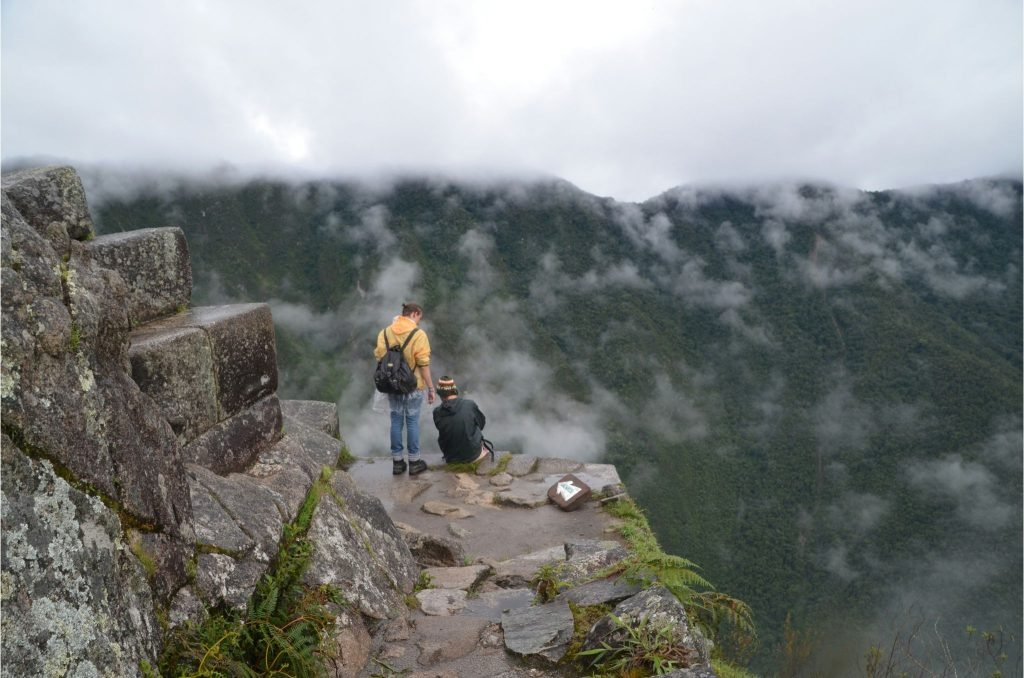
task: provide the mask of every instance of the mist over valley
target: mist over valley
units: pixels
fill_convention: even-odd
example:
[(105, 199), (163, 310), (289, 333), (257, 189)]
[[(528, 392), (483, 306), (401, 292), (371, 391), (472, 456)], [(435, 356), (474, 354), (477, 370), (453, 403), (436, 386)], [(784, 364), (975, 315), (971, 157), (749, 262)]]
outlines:
[[(337, 401), (346, 442), (357, 455), (387, 454), (387, 417), (372, 410), (372, 342), (406, 300), (421, 303), (433, 350), (432, 373), (452, 375), (488, 416), (487, 434), (502, 450), (614, 463), (667, 549), (696, 562), (715, 587), (752, 605), (760, 636), (751, 666), (762, 671), (781, 670), (786, 622), (813, 648), (805, 669), (854, 676), (868, 646), (891, 641), (895, 630), (923, 621), (957, 647), (966, 625), (1021, 637), (1021, 335), (1021, 180), (992, 178), (872, 193), (815, 182), (676, 187), (639, 204), (595, 197), (558, 178), (463, 180), (418, 176), (373, 181), (242, 179), (133, 174), (83, 166), (81, 170), (99, 232), (179, 225), (189, 239), (197, 305), (268, 300), (274, 313), (282, 397)], [(423, 445), (435, 449), (431, 426), (424, 422)]]

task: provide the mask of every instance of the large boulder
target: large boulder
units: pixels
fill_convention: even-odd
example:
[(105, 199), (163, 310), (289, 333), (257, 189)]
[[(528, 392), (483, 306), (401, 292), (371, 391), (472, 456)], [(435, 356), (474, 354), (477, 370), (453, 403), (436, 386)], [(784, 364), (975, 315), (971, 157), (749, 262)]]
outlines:
[(652, 633), (662, 629), (670, 629), (673, 647), (677, 650), (681, 668), (692, 669), (702, 668), (708, 670), (710, 658), (709, 648), (703, 636), (690, 625), (685, 609), (670, 591), (661, 585), (644, 590), (618, 604), (609, 615), (604, 616), (595, 623), (585, 637), (581, 651), (597, 649), (604, 647), (617, 648), (625, 646), (637, 629), (645, 628)]
[(121, 521), (99, 499), (79, 491), (56, 474), (51, 462), (27, 458), (6, 435), (2, 437), (2, 544), (2, 631), (3, 676), (80, 675), (136, 676), (143, 661), (155, 667), (160, 648), (160, 629), (153, 614), (153, 598), (143, 568), (123, 539)]
[(172, 314), (189, 306), (192, 289), (192, 271), (186, 239), (181, 229), (170, 227), (142, 229), (100, 236), (91, 241), (89, 246), (95, 259), (103, 266), (117, 272), (125, 282), (129, 291), (128, 313), (133, 327), (152, 319)]
[(42, 236), (49, 240), (55, 251), (62, 255), (66, 253), (69, 239), (88, 240), (94, 236), (94, 227), (87, 204), (85, 190), (80, 178), (73, 168), (65, 166), (53, 166), (23, 170), (2, 175), (2, 187), (6, 198)]
[[(175, 590), (184, 580), (184, 569), (193, 535), (191, 506), (175, 434), (151, 399), (145, 396), (128, 374), (128, 318), (125, 310), (127, 290), (119, 275), (96, 264), (85, 244), (71, 239), (61, 255), (41, 233), (69, 227), (64, 222), (82, 224), (84, 202), (68, 205), (69, 195), (60, 185), (46, 189), (42, 179), (33, 175), (33, 191), (23, 190), (18, 203), (37, 219), (31, 225), (5, 196), (0, 227), (0, 271), (3, 288), (0, 330), (4, 358), (0, 367), (0, 409), (4, 430), (29, 457), (49, 459), (62, 474), (99, 494), (141, 533), (166, 537), (156, 560), (165, 591)], [(38, 194), (48, 199), (61, 194), (71, 217), (61, 222), (48, 209), (49, 202), (35, 210), (27, 197)]]
[(394, 618), (406, 614), (405, 595), (412, 592), (419, 572), (417, 565), (406, 543), (379, 500), (359, 491), (348, 474), (339, 470), (331, 476), (331, 491), (322, 495), (312, 520), (307, 536), (317, 547), (304, 576), (304, 582), (311, 587), (329, 583), (342, 589), (347, 600), (364, 615), (376, 619)]

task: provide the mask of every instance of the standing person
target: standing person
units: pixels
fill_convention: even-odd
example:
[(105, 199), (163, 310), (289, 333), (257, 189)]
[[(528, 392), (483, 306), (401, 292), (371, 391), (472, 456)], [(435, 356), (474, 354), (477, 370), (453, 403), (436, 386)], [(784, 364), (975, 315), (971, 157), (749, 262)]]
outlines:
[(488, 455), (489, 451), (485, 445), (482, 430), (486, 423), (486, 418), (474, 401), (459, 397), (459, 390), (453, 379), (446, 375), (438, 381), (437, 391), (443, 401), (433, 411), (433, 419), (438, 432), (438, 443), (446, 463), (471, 463), (481, 460)]
[[(427, 463), (420, 458), (419, 431), (419, 421), (425, 390), (428, 403), (433, 404), (435, 396), (429, 365), (431, 351), (427, 335), (418, 325), (423, 316), (423, 309), (416, 303), (405, 303), (402, 307), (401, 315), (397, 316), (389, 327), (384, 328), (378, 335), (374, 355), (378, 361), (384, 356), (388, 345), (402, 345), (413, 330), (418, 330), (404, 350), (403, 357), (416, 376), (416, 390), (404, 395), (389, 394), (390, 418), (390, 448), (393, 461), (393, 475), (401, 475), (408, 469), (410, 475), (417, 475), (427, 469)], [(403, 458), (403, 443), (402, 439), (403, 425), (406, 431), (406, 445), (408, 452), (408, 466)]]

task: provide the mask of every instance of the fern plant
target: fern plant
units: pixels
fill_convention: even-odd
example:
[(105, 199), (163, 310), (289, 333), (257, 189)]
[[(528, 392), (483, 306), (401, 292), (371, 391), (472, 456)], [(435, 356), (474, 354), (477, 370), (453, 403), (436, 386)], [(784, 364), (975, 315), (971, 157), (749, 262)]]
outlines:
[(684, 557), (667, 554), (662, 550), (642, 511), (631, 498), (626, 497), (607, 506), (606, 510), (623, 521), (618, 529), (629, 545), (630, 555), (601, 574), (620, 574), (630, 581), (644, 585), (662, 584), (682, 603), (692, 623), (707, 637), (718, 638), (728, 635), (732, 646), (747, 651), (756, 644), (756, 635), (752, 611), (745, 602), (715, 590), (713, 585), (697, 572), (699, 566)]
[(336, 617), (330, 612), (330, 605), (340, 606), (346, 604), (337, 588), (326, 585), (310, 589), (303, 584), (302, 577), (314, 552), (314, 546), (306, 537), (312, 516), (329, 477), (326, 471), (309, 492), (293, 523), (286, 525), (277, 556), (267, 574), (262, 577), (254, 592), (245, 619), (235, 612), (220, 610), (213, 613), (202, 625), (188, 624), (171, 634), (160, 663), (161, 675), (194, 678), (221, 676), (244, 678), (259, 676), (287, 676), (293, 678), (317, 678), (327, 675), (325, 659), (332, 649), (324, 644)]

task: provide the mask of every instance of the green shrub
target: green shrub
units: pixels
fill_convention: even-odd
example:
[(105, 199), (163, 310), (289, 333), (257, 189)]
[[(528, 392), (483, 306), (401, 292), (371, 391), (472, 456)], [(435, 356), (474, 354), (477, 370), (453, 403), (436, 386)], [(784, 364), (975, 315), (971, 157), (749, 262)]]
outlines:
[(300, 678), (326, 676), (323, 656), (331, 654), (328, 635), (336, 618), (330, 611), (331, 606), (343, 606), (345, 602), (337, 588), (325, 585), (311, 589), (303, 584), (302, 577), (314, 552), (314, 544), (305, 537), (314, 511), (330, 477), (330, 470), (326, 468), (310, 490), (293, 523), (286, 525), (276, 558), (255, 589), (244, 616), (235, 611), (217, 609), (201, 624), (187, 623), (170, 634), (160, 661), (160, 675), (195, 678), (211, 676), (289, 676)]
[(635, 624), (627, 623), (614, 615), (610, 615), (617, 628), (625, 634), (620, 642), (613, 646), (602, 641), (601, 647), (576, 653), (577, 658), (589, 658), (589, 666), (598, 670), (602, 675), (609, 674), (617, 676), (639, 676), (662, 675), (693, 665), (700, 660), (696, 650), (678, 644), (673, 625), (655, 626), (645, 617)]

